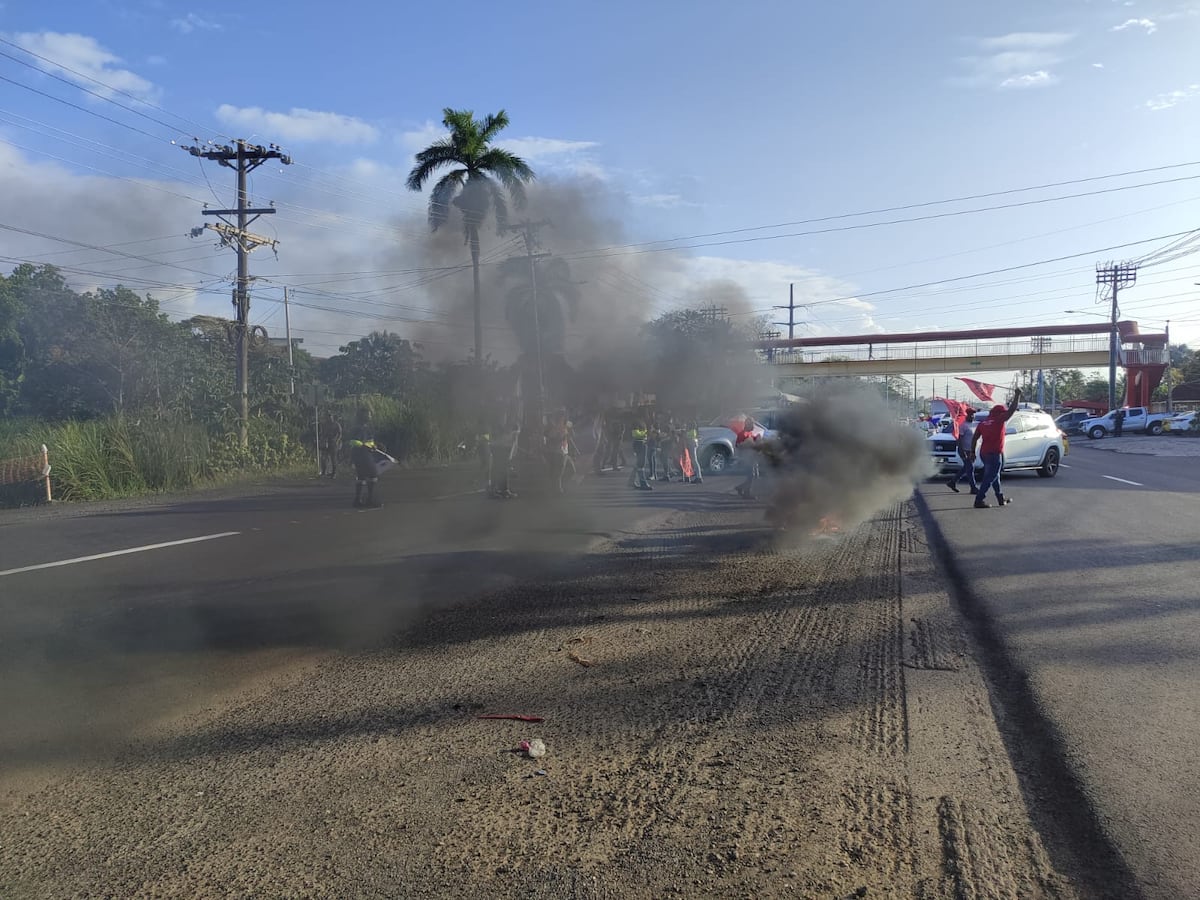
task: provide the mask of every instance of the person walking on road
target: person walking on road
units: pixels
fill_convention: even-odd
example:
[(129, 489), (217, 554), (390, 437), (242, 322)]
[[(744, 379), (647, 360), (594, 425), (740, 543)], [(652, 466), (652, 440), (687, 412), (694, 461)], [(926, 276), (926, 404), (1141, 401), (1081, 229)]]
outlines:
[(334, 478), (336, 474), (337, 458), (342, 440), (342, 426), (329, 410), (327, 411), (320, 427), (320, 476)]
[(984, 466), (983, 476), (976, 495), (975, 508), (987, 508), (991, 505), (985, 500), (990, 487), (993, 491), (999, 506), (1007, 505), (1012, 501), (1003, 494), (1001, 482), (1001, 475), (1007, 423), (1017, 410), (1021, 395), (1019, 387), (1015, 392), (1012, 400), (1007, 408), (998, 404), (993, 406), (988, 417), (977, 425), (972, 440), (972, 450), (979, 448), (979, 454)]
[(946, 483), (954, 492), (959, 492), (958, 484), (969, 480), (972, 494), (978, 494), (978, 485), (976, 480), (974, 467), (975, 457), (973, 442), (975, 427), (974, 419), (975, 411), (970, 409), (958, 427), (958, 451), (962, 461), (961, 470)]
[(1113, 414), (1114, 437), (1121, 437), (1123, 433), (1123, 425), (1126, 415), (1124, 409), (1118, 409)]

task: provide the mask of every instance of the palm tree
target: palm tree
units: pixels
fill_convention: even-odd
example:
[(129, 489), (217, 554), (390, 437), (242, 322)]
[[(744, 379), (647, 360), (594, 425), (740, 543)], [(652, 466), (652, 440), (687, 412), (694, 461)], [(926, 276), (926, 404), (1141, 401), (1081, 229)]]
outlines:
[(520, 208), (526, 203), (524, 185), (536, 176), (524, 160), (510, 152), (492, 145), (491, 141), (510, 123), (505, 110), (476, 121), (472, 111), (445, 108), (443, 123), (451, 134), (419, 152), (406, 182), (409, 189), (419, 192), (435, 173), (444, 168), (452, 169), (437, 181), (429, 196), (428, 221), (435, 232), (448, 221), (451, 203), (462, 212), (465, 241), (470, 248), (473, 269), (475, 361), (481, 366), (483, 360), (480, 276), (480, 228), (489, 213), (494, 214), (498, 232), (507, 229), (509, 197)]

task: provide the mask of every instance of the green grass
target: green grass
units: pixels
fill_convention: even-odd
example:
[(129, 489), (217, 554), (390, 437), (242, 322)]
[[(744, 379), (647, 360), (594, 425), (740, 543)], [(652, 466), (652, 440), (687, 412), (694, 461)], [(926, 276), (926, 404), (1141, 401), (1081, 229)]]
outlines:
[(118, 416), (110, 419), (53, 423), (25, 420), (0, 422), (0, 459), (36, 455), (44, 443), (49, 449), (52, 490), (57, 500), (88, 501), (130, 497), (150, 493), (185, 491), (203, 485), (226, 482), (253, 473), (294, 471), (310, 458), (298, 441), (275, 423), (259, 419), (252, 422), (249, 448), (240, 448), (235, 434), (214, 438), (199, 424), (169, 420), (130, 420)]

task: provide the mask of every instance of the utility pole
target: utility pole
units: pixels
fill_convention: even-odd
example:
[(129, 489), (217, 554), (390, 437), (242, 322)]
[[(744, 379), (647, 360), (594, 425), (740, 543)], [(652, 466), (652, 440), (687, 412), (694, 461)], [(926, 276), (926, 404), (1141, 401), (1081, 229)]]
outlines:
[(545, 425), (545, 392), (539, 305), (537, 287), (536, 260), (548, 257), (550, 253), (536, 253), (537, 241), (536, 231), (550, 224), (548, 220), (536, 221), (525, 220), (511, 226), (510, 230), (519, 230), (523, 235), (526, 251), (525, 257), (528, 259), (535, 338), (537, 373), (538, 379), (537, 419), (544, 434)]
[(1119, 313), (1118, 298), (1119, 288), (1131, 286), (1136, 283), (1137, 263), (1114, 263), (1110, 262), (1096, 267), (1096, 284), (1108, 287), (1111, 293), (1111, 320), (1109, 374), (1109, 411), (1118, 409), (1116, 394), (1116, 370), (1119, 352), (1118, 317)]
[(789, 285), (789, 302), (787, 306), (775, 306), (774, 309), (786, 309), (789, 313), (789, 317), (787, 322), (777, 322), (772, 324), (780, 326), (787, 325), (788, 329), (788, 340), (794, 340), (794, 330), (796, 325), (795, 316), (796, 306), (794, 296), (794, 283)]
[(290, 325), (289, 293), (287, 285), (283, 289), (283, 301), (285, 316), (285, 330), (287, 343), (289, 374), (289, 392), (293, 397), (295, 393), (295, 376), (292, 339)]
[[(292, 160), (272, 143), (269, 148), (249, 144), (238, 138), (233, 145), (211, 145), (211, 150), (197, 145), (182, 148), (197, 158), (217, 161), (221, 165), (234, 170), (236, 174), (237, 206), (233, 209), (202, 210), (202, 214), (220, 217), (222, 223), (192, 230), (194, 237), (206, 228), (220, 235), (222, 245), (236, 249), (238, 260), (237, 276), (233, 300), (236, 314), (235, 339), (237, 350), (237, 390), (239, 397), (239, 439), (242, 447), (248, 446), (248, 409), (249, 292), (248, 256), (258, 246), (277, 246), (274, 240), (247, 232), (247, 227), (261, 215), (275, 214), (274, 208), (249, 208), (247, 191), (247, 174), (269, 160), (276, 159), (287, 165)], [(226, 216), (236, 216), (236, 224), (229, 221)]]
[(1171, 348), (1169, 336), (1169, 320), (1167, 320), (1165, 326), (1166, 345), (1167, 355), (1166, 382), (1166, 410), (1168, 414), (1172, 412), (1172, 401), (1171, 397), (1172, 385), (1172, 377), (1171, 366), (1172, 362), (1171, 353)]

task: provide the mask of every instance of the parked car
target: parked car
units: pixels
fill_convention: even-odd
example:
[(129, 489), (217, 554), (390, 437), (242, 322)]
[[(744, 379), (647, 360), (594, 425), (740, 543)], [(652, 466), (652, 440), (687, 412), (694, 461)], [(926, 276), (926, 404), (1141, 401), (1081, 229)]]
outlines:
[[(1067, 441), (1052, 417), (1045, 412), (1018, 410), (1007, 423), (1003, 471), (1034, 469), (1040, 477), (1055, 477), (1068, 450)], [(960, 469), (962, 463), (952, 434), (936, 433), (927, 438), (932, 459), (939, 475), (947, 475)], [(982, 461), (976, 458), (975, 469), (982, 469)]]
[(1172, 416), (1168, 419), (1164, 421), (1164, 430), (1174, 433), (1184, 432), (1193, 429), (1196, 415), (1196, 412), (1188, 412)]
[[(1143, 407), (1124, 407), (1125, 417), (1122, 428), (1123, 431), (1153, 435), (1160, 435), (1164, 429), (1164, 422), (1168, 417), (1166, 413), (1154, 413)], [(1114, 430), (1114, 410), (1102, 416), (1085, 419), (1079, 426), (1079, 430), (1092, 439), (1100, 439)]]
[(1055, 424), (1064, 432), (1069, 434), (1077, 431), (1080, 424), (1087, 419), (1092, 418), (1093, 414), (1089, 411), (1085, 410), (1073, 410), (1059, 415), (1055, 420)]
[[(730, 426), (740, 413), (719, 417), (706, 426), (698, 428), (699, 436), (698, 456), (702, 470), (708, 473), (718, 474), (728, 469), (737, 459), (737, 434)], [(781, 409), (751, 411), (747, 413), (757, 424), (751, 431), (757, 439), (774, 437), (775, 420)]]

